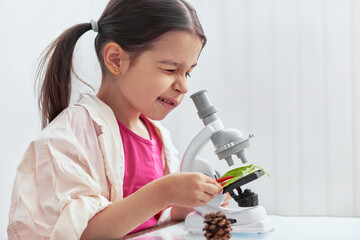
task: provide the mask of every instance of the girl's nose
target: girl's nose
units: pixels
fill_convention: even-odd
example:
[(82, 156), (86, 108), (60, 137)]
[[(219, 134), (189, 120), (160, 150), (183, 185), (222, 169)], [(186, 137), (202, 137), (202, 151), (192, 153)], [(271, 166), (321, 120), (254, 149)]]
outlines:
[(183, 76), (178, 76), (175, 82), (174, 83), (174, 88), (176, 91), (181, 93), (184, 94), (188, 92), (187, 76), (186, 78), (186, 76), (182, 77)]

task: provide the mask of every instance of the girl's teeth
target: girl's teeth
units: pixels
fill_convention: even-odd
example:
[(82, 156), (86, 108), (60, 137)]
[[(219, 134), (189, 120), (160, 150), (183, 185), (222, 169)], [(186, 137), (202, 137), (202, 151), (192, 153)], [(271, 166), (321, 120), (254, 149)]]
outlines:
[(168, 104), (172, 105), (174, 104), (170, 101), (166, 99), (161, 99), (162, 101)]

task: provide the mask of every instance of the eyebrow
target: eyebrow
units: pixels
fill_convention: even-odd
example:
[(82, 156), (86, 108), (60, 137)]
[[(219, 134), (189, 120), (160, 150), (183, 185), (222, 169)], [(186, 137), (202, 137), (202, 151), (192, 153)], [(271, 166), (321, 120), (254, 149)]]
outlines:
[[(169, 60), (161, 60), (163, 61), (159, 61), (158, 63), (170, 65), (177, 66), (183, 66), (183, 64), (179, 63)], [(191, 68), (195, 67), (197, 64), (198, 63), (196, 63), (192, 65)]]

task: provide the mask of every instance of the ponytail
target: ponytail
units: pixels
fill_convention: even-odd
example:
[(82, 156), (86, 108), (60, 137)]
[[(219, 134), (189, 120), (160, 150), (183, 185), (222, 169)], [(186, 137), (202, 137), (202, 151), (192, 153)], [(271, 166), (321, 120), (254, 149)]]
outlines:
[(72, 64), (74, 48), (79, 38), (86, 32), (92, 28), (91, 23), (84, 23), (73, 26), (64, 32), (54, 41), (46, 49), (37, 69), (36, 80), (38, 87), (38, 103), (41, 115), (42, 127), (43, 129), (49, 123), (61, 112), (69, 106), (71, 95), (71, 76), (73, 72), (73, 66)]
[(95, 22), (76, 25), (66, 31), (53, 42), (46, 50), (43, 58), (39, 65), (37, 73), (37, 78), (39, 83), (39, 94), (38, 101), (42, 119), (42, 126), (43, 128), (57, 116), (62, 111), (67, 108), (70, 102), (71, 92), (71, 77), (72, 73), (76, 75), (73, 71), (72, 60), (73, 53), (77, 40), (87, 31), (91, 29), (98, 32), (94, 43), (97, 56), (103, 73), (107, 72), (103, 57), (103, 49), (106, 44), (110, 42), (114, 42), (121, 46), (129, 55), (131, 63), (141, 54), (152, 47), (155, 40), (165, 33), (174, 30), (182, 30), (197, 34), (202, 41), (203, 47), (206, 43), (206, 37), (198, 18), (195, 9), (185, 0), (138, 0), (134, 1), (124, 0), (110, 0), (97, 23)]

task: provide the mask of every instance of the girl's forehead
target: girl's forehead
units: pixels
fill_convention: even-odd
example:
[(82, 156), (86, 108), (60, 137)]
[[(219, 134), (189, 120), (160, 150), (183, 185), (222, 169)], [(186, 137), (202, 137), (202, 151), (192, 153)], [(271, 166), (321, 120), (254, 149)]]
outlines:
[(175, 46), (181, 46), (196, 47), (196, 45), (202, 45), (202, 42), (199, 36), (194, 33), (187, 31), (183, 31), (177, 30), (179, 31), (170, 31), (164, 34), (154, 41), (153, 46), (154, 44), (154, 48), (163, 48), (168, 47), (172, 48)]
[(172, 57), (170, 56), (176, 57), (180, 59), (194, 59), (196, 60), (199, 55), (202, 48), (202, 42), (199, 36), (193, 33), (186, 31), (171, 31), (164, 34), (156, 40), (155, 40), (151, 49), (153, 54), (160, 56), (167, 56)]

